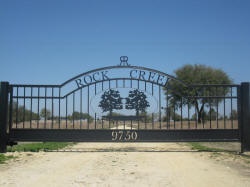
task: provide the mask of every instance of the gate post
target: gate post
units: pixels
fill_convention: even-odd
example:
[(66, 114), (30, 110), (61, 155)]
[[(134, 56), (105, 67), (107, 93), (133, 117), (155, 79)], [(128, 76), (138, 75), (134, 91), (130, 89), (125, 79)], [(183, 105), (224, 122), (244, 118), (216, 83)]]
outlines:
[(240, 120), (241, 126), (240, 124), (241, 132), (241, 152), (248, 151), (250, 151), (250, 83), (248, 82), (243, 82), (245, 83), (241, 83), (240, 98), (241, 103), (239, 104), (241, 105)]
[(0, 153), (3, 153), (7, 151), (7, 144), (8, 140), (7, 135), (7, 130), (8, 116), (7, 118), (8, 112), (8, 95), (9, 83), (7, 82), (0, 82)]

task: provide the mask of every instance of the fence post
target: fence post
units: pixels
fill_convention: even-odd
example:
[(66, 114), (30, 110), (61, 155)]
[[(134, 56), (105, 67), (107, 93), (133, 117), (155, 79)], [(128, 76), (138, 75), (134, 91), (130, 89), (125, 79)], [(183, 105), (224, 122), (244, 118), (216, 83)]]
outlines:
[(7, 134), (8, 114), (8, 95), (9, 83), (7, 82), (0, 82), (0, 153), (3, 153), (7, 151), (7, 143), (8, 139)]
[(248, 151), (250, 151), (250, 83), (248, 82), (243, 82), (245, 83), (241, 83), (240, 97), (241, 101), (241, 111), (240, 115), (241, 122), (240, 120), (241, 126), (241, 152)]

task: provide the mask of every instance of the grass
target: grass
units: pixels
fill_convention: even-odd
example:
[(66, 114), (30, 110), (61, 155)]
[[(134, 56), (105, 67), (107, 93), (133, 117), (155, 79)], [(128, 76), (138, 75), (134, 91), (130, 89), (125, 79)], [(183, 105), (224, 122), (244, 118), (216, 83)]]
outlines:
[[(12, 147), (9, 146), (7, 149), (7, 152), (37, 152), (47, 150), (56, 150), (64, 148), (68, 146), (70, 146), (74, 144), (75, 143), (63, 142), (46, 142), (42, 143), (32, 143), (16, 145)], [(4, 154), (0, 154), (0, 164), (2, 164), (6, 162), (7, 160), (12, 159), (17, 157), (11, 156), (7, 156)]]
[(15, 157), (13, 156), (7, 156), (3, 154), (0, 154), (0, 164), (6, 163), (4, 162), (7, 161), (9, 159), (11, 159)]
[[(61, 149), (70, 145), (73, 145), (73, 143), (71, 143), (65, 142), (67, 143), (61, 142), (47, 142), (43, 143), (34, 143), (24, 144), (16, 145), (12, 147), (8, 147), (7, 150), (9, 152), (16, 152), (14, 151), (21, 152), (35, 152), (47, 150), (56, 150)], [(11, 156), (7, 156), (4, 154), (0, 154), (0, 164), (2, 164), (6, 162), (7, 160), (15, 158), (16, 157), (9, 155)]]
[(227, 150), (227, 148), (223, 149), (224, 148), (218, 148), (208, 147), (201, 144), (203, 143), (194, 142), (190, 142), (189, 144), (191, 147), (191, 149), (203, 152), (212, 152), (211, 157), (212, 158), (218, 159), (218, 157), (220, 161), (223, 160), (227, 160), (229, 157), (229, 160), (233, 159), (235, 163), (236, 160), (238, 164), (242, 165), (242, 162), (245, 167), (250, 167), (250, 154), (240, 153), (236, 151)]
[(70, 145), (73, 145), (73, 143), (63, 142), (45, 142), (43, 143), (34, 143), (24, 144), (16, 145), (12, 147), (8, 147), (7, 150), (9, 152), (16, 152), (14, 151), (21, 152), (37, 152), (47, 150), (56, 150), (61, 149)]
[(208, 147), (201, 144), (197, 142), (190, 142), (189, 145), (191, 145), (191, 149), (194, 150), (200, 151), (203, 152), (215, 152), (220, 151), (218, 152), (224, 151), (225, 151), (225, 150), (217, 148)]

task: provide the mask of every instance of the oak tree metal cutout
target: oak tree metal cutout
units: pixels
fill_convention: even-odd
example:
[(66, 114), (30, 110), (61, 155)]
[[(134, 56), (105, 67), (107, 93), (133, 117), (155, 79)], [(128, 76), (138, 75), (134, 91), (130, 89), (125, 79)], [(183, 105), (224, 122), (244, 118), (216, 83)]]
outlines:
[(141, 112), (145, 112), (147, 107), (151, 106), (149, 104), (149, 103), (146, 98), (148, 97), (144, 94), (144, 92), (137, 90), (139, 89), (134, 89), (136, 90), (129, 91), (129, 94), (127, 98), (126, 99), (126, 109), (135, 109), (136, 111), (136, 116), (140, 116), (139, 115), (140, 110)]
[[(105, 112), (109, 111), (110, 112), (109, 116), (112, 116), (112, 111), (115, 110), (120, 110), (124, 108), (128, 110), (133, 110), (133, 108), (136, 112), (136, 116), (139, 116), (140, 111), (141, 112), (145, 112), (147, 107), (149, 107), (150, 106), (148, 101), (147, 100), (147, 96), (143, 93), (145, 92), (140, 91), (137, 89), (129, 91), (129, 93), (128, 97), (124, 98), (123, 99), (120, 95), (120, 92), (116, 90), (111, 89), (109, 90), (104, 92), (102, 96), (101, 95), (101, 100), (99, 104), (99, 107), (101, 107), (104, 113)], [(125, 100), (125, 107), (123, 107), (123, 103), (122, 100)]]
[(116, 90), (111, 89), (109, 90), (104, 92), (102, 96), (101, 95), (101, 100), (98, 106), (102, 108), (103, 112), (107, 112), (108, 111), (110, 112), (110, 116), (112, 115), (112, 111), (115, 109), (118, 110), (123, 108), (122, 103), (122, 98), (120, 96), (120, 92)]

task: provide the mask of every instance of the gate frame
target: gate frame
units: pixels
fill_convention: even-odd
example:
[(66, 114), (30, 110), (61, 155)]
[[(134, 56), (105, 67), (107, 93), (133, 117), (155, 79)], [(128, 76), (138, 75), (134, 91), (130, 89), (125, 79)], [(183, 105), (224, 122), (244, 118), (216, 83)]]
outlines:
[(9, 87), (9, 83), (7, 82), (1, 82), (0, 87), (0, 153), (4, 153), (7, 151), (8, 137), (7, 129), (8, 125), (8, 105)]
[[(250, 151), (250, 82), (244, 82), (239, 85), (238, 102), (238, 115), (239, 127), (238, 132), (239, 130), (239, 135), (238, 139), (232, 136), (232, 139), (218, 140), (214, 137), (215, 138), (208, 139), (211, 131), (201, 132), (207, 134), (207, 139), (201, 140), (203, 139), (196, 140), (192, 138), (195, 133), (184, 139), (177, 140), (171, 137), (171, 131), (167, 131), (160, 136), (170, 135), (170, 141), (178, 142), (198, 141), (202, 142), (203, 141), (237, 141), (241, 142), (241, 153), (246, 151)], [(9, 85), (9, 82), (1, 82), (0, 87), (0, 153), (5, 153), (7, 150), (7, 145), (13, 145), (11, 138), (11, 133), (8, 128), (8, 124), (10, 119), (8, 119), (8, 111), (10, 106), (8, 102), (9, 98), (10, 91), (11, 85)], [(39, 134), (38, 138), (47, 137), (47, 136), (43, 134), (44, 130), (39, 130)], [(57, 131), (50, 130), (50, 133), (57, 133)], [(157, 131), (152, 132), (146, 132), (148, 133), (152, 133), (156, 135)], [(77, 130), (73, 130), (71, 131), (77, 134)], [(95, 141), (87, 138), (86, 141)], [(158, 142), (163, 141), (160, 139), (154, 142)], [(68, 130), (59, 132), (63, 133), (70, 130)], [(97, 142), (102, 140), (100, 136), (100, 140), (95, 140)], [(86, 130), (85, 135), (89, 132)], [(83, 140), (80, 136), (80, 141)], [(19, 135), (21, 136), (25, 139), (23, 135)], [(74, 141), (73, 137), (71, 141)], [(228, 136), (230, 136), (230, 132), (229, 134)], [(28, 141), (30, 139), (26, 139)], [(35, 141), (39, 141), (38, 139)], [(22, 131), (19, 132), (22, 133)]]
[(242, 82), (240, 88), (240, 111), (238, 112), (240, 116), (239, 115), (240, 126), (241, 132), (240, 130), (241, 136), (241, 152), (248, 151), (250, 151), (250, 82)]

